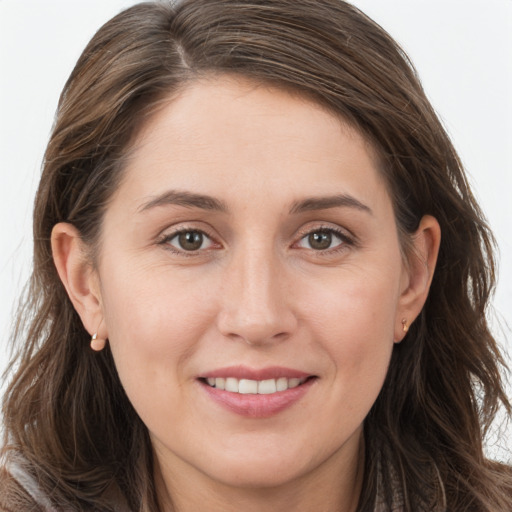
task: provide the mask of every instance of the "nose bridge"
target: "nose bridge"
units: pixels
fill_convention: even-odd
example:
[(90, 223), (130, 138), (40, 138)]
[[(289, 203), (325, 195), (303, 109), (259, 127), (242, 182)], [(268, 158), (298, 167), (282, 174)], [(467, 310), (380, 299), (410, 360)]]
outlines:
[(287, 278), (280, 260), (273, 247), (268, 246), (264, 247), (258, 244), (248, 244), (234, 254), (228, 271), (223, 289), (223, 305), (220, 317), (219, 327), (223, 334), (233, 337), (239, 337), (252, 344), (257, 343), (262, 343), (290, 334), (294, 327), (295, 320), (286, 297), (287, 283)]

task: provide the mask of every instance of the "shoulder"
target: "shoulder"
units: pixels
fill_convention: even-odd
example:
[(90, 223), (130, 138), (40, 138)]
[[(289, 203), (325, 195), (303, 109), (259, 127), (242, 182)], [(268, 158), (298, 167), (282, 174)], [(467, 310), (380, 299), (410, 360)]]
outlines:
[[(30, 465), (25, 458), (14, 452), (10, 452), (7, 457), (4, 455), (0, 463), (0, 512), (69, 512), (76, 509), (67, 505), (55, 507), (30, 469)], [(102, 495), (103, 505), (99, 508), (93, 507), (97, 511), (131, 512), (122, 494), (116, 485), (111, 485)]]
[(0, 512), (45, 512), (45, 508), (42, 508), (32, 497), (18, 480), (10, 473), (6, 467), (2, 467), (0, 470)]
[(49, 512), (54, 510), (49, 500), (40, 489), (35, 479), (25, 468), (22, 460), (15, 457), (3, 460), (0, 469), (0, 512)]

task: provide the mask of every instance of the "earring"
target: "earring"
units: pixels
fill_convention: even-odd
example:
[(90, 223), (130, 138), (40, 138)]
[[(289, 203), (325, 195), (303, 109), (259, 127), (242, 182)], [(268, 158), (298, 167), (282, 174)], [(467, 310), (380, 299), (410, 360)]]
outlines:
[(404, 317), (401, 321), (402, 327), (404, 333), (407, 333), (409, 329), (409, 327), (407, 323), (407, 319), (405, 318)]
[(98, 336), (96, 332), (92, 337), (90, 342), (90, 346), (92, 350), (97, 352), (102, 351), (105, 347), (106, 343), (106, 339), (98, 338)]

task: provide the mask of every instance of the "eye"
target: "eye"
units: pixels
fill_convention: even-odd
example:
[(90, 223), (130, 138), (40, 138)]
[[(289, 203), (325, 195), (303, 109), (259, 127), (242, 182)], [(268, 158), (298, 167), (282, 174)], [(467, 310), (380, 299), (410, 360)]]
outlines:
[(349, 240), (347, 236), (331, 228), (321, 228), (323, 229), (318, 229), (307, 234), (300, 239), (297, 245), (301, 248), (310, 249), (317, 251), (323, 251), (336, 248), (349, 242)]
[(197, 230), (183, 230), (167, 237), (164, 242), (181, 251), (192, 252), (207, 249), (213, 246), (213, 241), (204, 232)]

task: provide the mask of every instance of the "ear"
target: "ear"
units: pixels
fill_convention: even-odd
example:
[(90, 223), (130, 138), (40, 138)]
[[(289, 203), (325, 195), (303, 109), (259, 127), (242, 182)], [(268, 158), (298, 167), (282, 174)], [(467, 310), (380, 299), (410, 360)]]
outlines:
[[(53, 259), (60, 278), (75, 309), (79, 315), (86, 330), (92, 335), (97, 333), (99, 338), (107, 339), (105, 329), (99, 282), (98, 276), (91, 263), (84, 243), (77, 229), (69, 223), (57, 223), (52, 230), (51, 241)], [(103, 330), (98, 332), (100, 325)]]
[(438, 221), (429, 214), (422, 218), (418, 228), (412, 237), (412, 254), (409, 255), (402, 271), (401, 292), (397, 310), (397, 316), (395, 320), (395, 342), (400, 342), (405, 336), (409, 327), (420, 313), (427, 298), (434, 273), (441, 240), (441, 231)]

